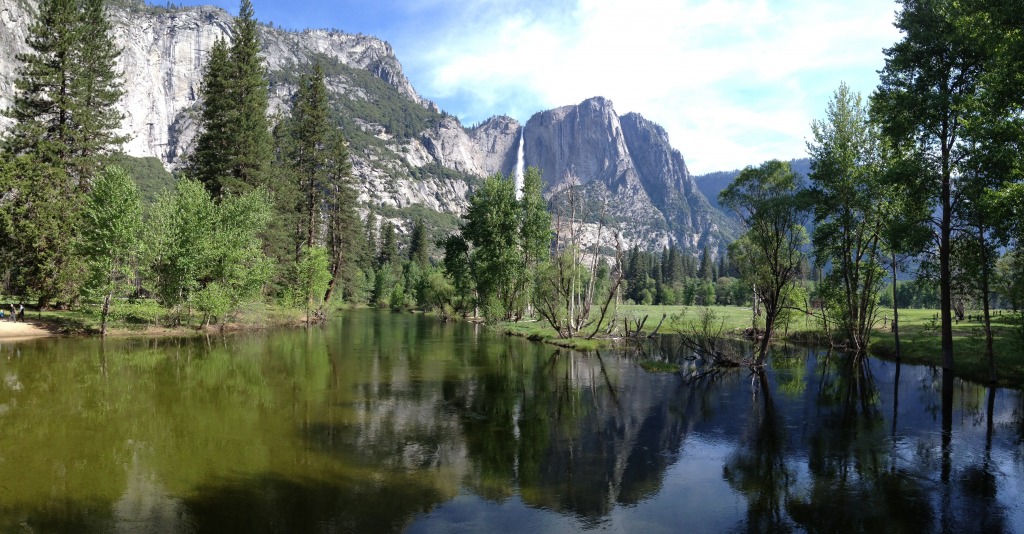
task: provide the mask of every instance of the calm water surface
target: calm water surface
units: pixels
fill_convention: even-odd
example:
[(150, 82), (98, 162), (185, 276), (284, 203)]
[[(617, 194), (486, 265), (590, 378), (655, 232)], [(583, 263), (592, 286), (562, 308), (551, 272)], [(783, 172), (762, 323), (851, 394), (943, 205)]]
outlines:
[[(51, 339), (0, 345), (0, 532), (566, 532), (876, 531), (1024, 532), (1024, 400), (1020, 393), (953, 381), (944, 406), (942, 375), (930, 369), (875, 361), (856, 366), (841, 355), (806, 350), (775, 356), (764, 378), (742, 371), (688, 385), (675, 375), (647, 373), (636, 364), (636, 351), (585, 355), (492, 334), (469, 324), (444, 325), (420, 316), (368, 311), (346, 313), (325, 328), (186, 340), (133, 340)], [(649, 345), (647, 356), (671, 357)]]

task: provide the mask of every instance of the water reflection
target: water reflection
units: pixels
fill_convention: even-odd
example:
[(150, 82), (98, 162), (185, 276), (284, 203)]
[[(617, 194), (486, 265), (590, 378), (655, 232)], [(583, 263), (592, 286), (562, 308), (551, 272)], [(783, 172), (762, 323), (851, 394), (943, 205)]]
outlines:
[(638, 350), (582, 354), (495, 335), (470, 324), (445, 325), (410, 314), (358, 312), (343, 315), (330, 328), (180, 340), (41, 340), (0, 346), (0, 531), (90, 532), (553, 531), (600, 529), (653, 532), (742, 530), (760, 532), (1022, 531), (1024, 401), (1019, 393), (946, 380), (937, 371), (826, 352), (786, 349), (774, 354), (765, 373), (732, 372), (684, 382), (678, 374), (648, 373), (635, 363), (641, 357), (689, 363), (671, 340), (656, 340)]

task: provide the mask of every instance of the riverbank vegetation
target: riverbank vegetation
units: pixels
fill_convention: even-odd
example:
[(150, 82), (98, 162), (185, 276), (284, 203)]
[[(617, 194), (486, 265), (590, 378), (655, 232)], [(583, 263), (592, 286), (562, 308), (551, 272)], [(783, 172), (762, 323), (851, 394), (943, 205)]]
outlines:
[(983, 354), (988, 382), (1016, 380), (1024, 320), (1024, 226), (1023, 87), (1018, 81), (1024, 44), (1014, 24), (1020, 14), (987, 1), (919, 3), (906, 1), (896, 20), (904, 38), (888, 50), (878, 89), (867, 99), (840, 84), (821, 119), (810, 124), (811, 173), (804, 180), (784, 162), (771, 161), (744, 169), (718, 199), (746, 229), (734, 243), (667, 243), (660, 251), (625, 242), (603, 200), (587, 196), (588, 176), (568, 177), (559, 188), (547, 188), (539, 170), (486, 177), (473, 185), (462, 220), (422, 216), (407, 221), (392, 209), (358, 202), (350, 156), (345, 125), (328, 95), (324, 65), (311, 65), (293, 81), (296, 89), (284, 116), (268, 116), (268, 83), (250, 1), (242, 0), (231, 43), (219, 42), (210, 50), (204, 75), (195, 148), (176, 177), (121, 154), (116, 105), (123, 92), (101, 0), (43, 1), (30, 33), (12, 107), (4, 112), (14, 120), (0, 154), (0, 292), (43, 311), (62, 310), (53, 319), (102, 333), (142, 326), (228, 329), (247, 322), (320, 322), (336, 307), (362, 305), (436, 313), (443, 320), (459, 317), (501, 324), (511, 333), (586, 348), (611, 338), (639, 339), (654, 332), (694, 334), (693, 324), (709, 316), (686, 306), (712, 306), (723, 336), (745, 337), (758, 344), (749, 366), (762, 367), (774, 338), (825, 344), (860, 356), (871, 351), (902, 359), (940, 353), (942, 367), (978, 377), (973, 355)]

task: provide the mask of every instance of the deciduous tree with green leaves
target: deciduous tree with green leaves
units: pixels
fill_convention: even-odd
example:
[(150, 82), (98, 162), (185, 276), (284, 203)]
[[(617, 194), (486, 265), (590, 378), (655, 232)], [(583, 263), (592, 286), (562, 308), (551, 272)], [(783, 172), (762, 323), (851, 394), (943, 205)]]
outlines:
[(139, 258), (143, 232), (141, 203), (135, 181), (120, 167), (108, 167), (95, 181), (88, 196), (82, 221), (83, 228), (80, 254), (84, 257), (89, 269), (89, 275), (83, 288), (87, 294), (102, 296), (100, 336), (106, 334), (107, 320), (114, 297), (125, 295), (134, 287), (135, 268)]
[(314, 246), (303, 250), (302, 257), (297, 266), (297, 283), (298, 295), (305, 308), (307, 325), (315, 319), (315, 315), (321, 315), (325, 295), (331, 279), (330, 264), (326, 247)]
[(878, 301), (877, 296), (885, 277), (881, 236), (886, 214), (882, 207), (883, 195), (886, 191), (884, 165), (878, 131), (869, 118), (869, 111), (859, 94), (852, 93), (846, 84), (841, 84), (829, 102), (825, 120), (814, 120), (811, 126), (813, 139), (808, 145), (812, 169), (808, 193), (813, 207), (814, 221), (813, 243), (817, 262), (822, 265), (830, 263), (832, 268), (821, 283), (835, 287), (822, 293), (839, 297), (829, 303), (846, 346), (857, 356), (865, 355), (870, 340)]
[(223, 198), (217, 204), (199, 181), (184, 179), (178, 182), (175, 192), (163, 195), (154, 207), (150, 224), (153, 229), (148, 247), (152, 247), (158, 297), (165, 305), (177, 308), (178, 321), (194, 307), (203, 314), (202, 323), (223, 322), (239, 305), (260, 297), (263, 286), (273, 274), (272, 262), (262, 252), (261, 235), (271, 216), (271, 203), (263, 189), (256, 189), (242, 195)]
[(963, 126), (979, 93), (990, 50), (977, 37), (975, 28), (979, 21), (978, 3), (952, 0), (902, 0), (895, 24), (903, 34), (903, 38), (885, 51), (886, 63), (880, 74), (880, 84), (872, 99), (872, 110), (884, 133), (895, 146), (913, 145), (920, 148), (927, 164), (924, 171), (915, 179), (929, 183), (937, 216), (935, 223), (939, 266), (942, 368), (953, 370), (952, 299), (952, 246), (958, 177), (964, 174), (965, 147)]
[(804, 256), (803, 248), (807, 241), (803, 211), (797, 200), (797, 176), (786, 162), (771, 160), (757, 167), (746, 167), (719, 196), (719, 203), (734, 211), (747, 229), (730, 247), (731, 262), (737, 266), (742, 279), (752, 287), (756, 298), (764, 308), (764, 327), (753, 366), (762, 367), (780, 315), (791, 294), (795, 290)]

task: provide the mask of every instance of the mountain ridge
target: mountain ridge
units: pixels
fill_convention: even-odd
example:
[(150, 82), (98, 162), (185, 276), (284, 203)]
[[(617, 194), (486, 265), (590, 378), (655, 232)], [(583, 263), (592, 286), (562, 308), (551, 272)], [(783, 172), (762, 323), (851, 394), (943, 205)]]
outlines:
[[(609, 100), (597, 96), (577, 104), (537, 112), (523, 124), (509, 117), (495, 116), (468, 128), (416, 92), (389, 44), (375, 37), (332, 30), (289, 31), (260, 24), (261, 53), (268, 69), (270, 115), (286, 114), (300, 74), (315, 62), (324, 67), (335, 119), (349, 141), (361, 204), (402, 220), (401, 213), (419, 206), (441, 214), (450, 228), (467, 206), (467, 195), (481, 178), (499, 172), (508, 175), (517, 167), (520, 141), (525, 145), (525, 164), (541, 168), (549, 197), (574, 173), (604, 205), (605, 213), (591, 214), (592, 224), (602, 217), (617, 227), (627, 246), (637, 245), (653, 249), (672, 243), (695, 252), (702, 245), (721, 250), (735, 232), (735, 226), (705, 198), (689, 173), (681, 153), (670, 145), (665, 129), (633, 112), (619, 117)], [(195, 138), (206, 54), (217, 39), (230, 40), (232, 16), (216, 7), (157, 7), (134, 0), (112, 0), (106, 5), (116, 43), (124, 50), (119, 62), (125, 81), (123, 132), (133, 135), (124, 152), (135, 157), (157, 157), (170, 169), (179, 169)], [(0, 108), (10, 105), (17, 68), (15, 53), (28, 51), (24, 41), (35, 0), (1, 0), (0, 11)], [(0, 131), (11, 124), (0, 120)]]

